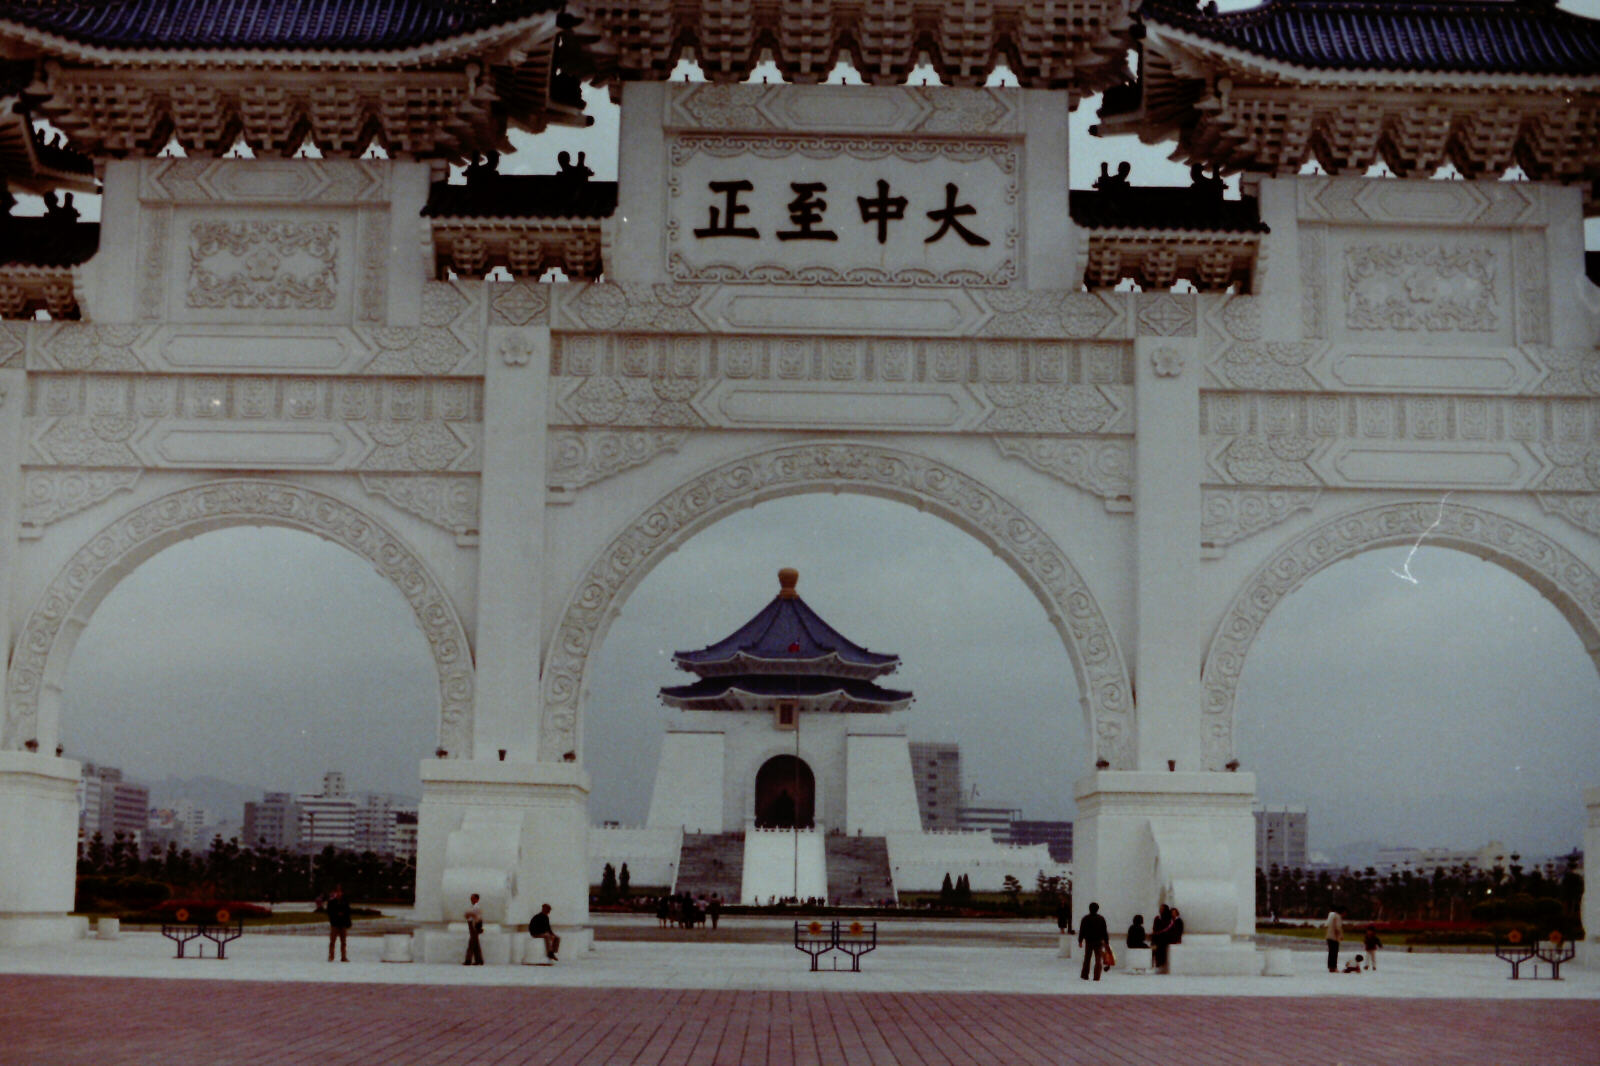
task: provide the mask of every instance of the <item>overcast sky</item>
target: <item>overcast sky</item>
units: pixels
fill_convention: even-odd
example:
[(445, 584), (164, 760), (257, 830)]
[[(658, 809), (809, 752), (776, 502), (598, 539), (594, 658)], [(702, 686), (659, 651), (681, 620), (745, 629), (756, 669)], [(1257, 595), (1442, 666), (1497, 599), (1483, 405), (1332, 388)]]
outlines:
[[(1600, 680), (1568, 624), (1523, 581), (1466, 554), (1424, 547), (1410, 563), (1416, 584), (1396, 577), (1407, 549), (1369, 553), (1325, 571), (1275, 609), (1247, 661), (1238, 699), (1238, 751), (1264, 802), (1308, 805), (1313, 850), (1360, 840), (1466, 847), (1496, 839), (1534, 855), (1581, 845), (1583, 786), (1600, 785)], [(806, 601), (853, 640), (903, 657), (889, 683), (918, 694), (904, 719), (913, 738), (959, 741), (975, 803), (1021, 806), (1029, 817), (1072, 817), (1071, 782), (1089, 766), (1070, 662), (1038, 603), (995, 556), (952, 526), (907, 506), (861, 497), (815, 495), (767, 503), (719, 522), (663, 562), (629, 599), (594, 663), (585, 755), (595, 779), (592, 818), (642, 823), (667, 712), (654, 697), (659, 686), (683, 682), (669, 655), (723, 637), (772, 598), (778, 566), (797, 565)], [(67, 681), (63, 736), (73, 754), (117, 765), (141, 779), (206, 774), (262, 788), (314, 791), (325, 769), (344, 769), (352, 789), (418, 794), (417, 761), (434, 748), (437, 688), (425, 642), (401, 596), (359, 558), (304, 533), (240, 528), (199, 537), (149, 560), (110, 594), (82, 636)], [(551, 171), (557, 150), (586, 150), (599, 178), (615, 177), (615, 112), (596, 95), (597, 130), (522, 138), (502, 170)], [(1186, 173), (1133, 142), (1087, 138), (1094, 100), (1073, 115), (1073, 187), (1089, 185), (1102, 159), (1133, 158), (1139, 183), (1186, 183)]]

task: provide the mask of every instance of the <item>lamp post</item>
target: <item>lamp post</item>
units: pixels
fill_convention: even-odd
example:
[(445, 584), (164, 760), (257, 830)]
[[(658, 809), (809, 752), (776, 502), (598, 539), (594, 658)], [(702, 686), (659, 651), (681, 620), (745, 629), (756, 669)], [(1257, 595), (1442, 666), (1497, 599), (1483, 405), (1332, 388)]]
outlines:
[(308, 876), (309, 886), (312, 896), (316, 896), (315, 883), (315, 811), (307, 811), (309, 825), (307, 846), (308, 862)]

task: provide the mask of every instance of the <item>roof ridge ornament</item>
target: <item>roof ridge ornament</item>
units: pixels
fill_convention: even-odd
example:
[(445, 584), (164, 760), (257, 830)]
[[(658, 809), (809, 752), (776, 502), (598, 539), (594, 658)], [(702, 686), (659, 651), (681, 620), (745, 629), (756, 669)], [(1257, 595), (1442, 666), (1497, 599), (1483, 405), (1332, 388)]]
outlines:
[(779, 597), (785, 599), (793, 599), (799, 597), (796, 588), (800, 572), (795, 568), (785, 566), (778, 571), (780, 587)]

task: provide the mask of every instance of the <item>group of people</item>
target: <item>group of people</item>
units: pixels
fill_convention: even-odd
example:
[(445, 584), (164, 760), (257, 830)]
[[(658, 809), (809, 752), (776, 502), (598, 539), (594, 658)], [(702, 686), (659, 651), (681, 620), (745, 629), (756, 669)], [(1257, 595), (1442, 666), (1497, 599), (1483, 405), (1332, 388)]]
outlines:
[(712, 930), (718, 929), (723, 904), (718, 893), (713, 893), (708, 897), (703, 893), (697, 897), (688, 892), (658, 897), (656, 915), (660, 928), (667, 928), (674, 924), (684, 929), (703, 928), (708, 919)]
[[(1146, 930), (1143, 914), (1135, 915), (1126, 933), (1126, 944), (1129, 949), (1151, 948), (1153, 965), (1159, 970), (1167, 965), (1169, 947), (1182, 941), (1184, 922), (1178, 909), (1162, 903), (1151, 930)], [(1093, 980), (1100, 981), (1103, 968), (1109, 965), (1110, 935), (1105, 919), (1099, 912), (1099, 903), (1090, 902), (1087, 913), (1079, 925), (1077, 943), (1084, 952), (1080, 977), (1089, 981), (1092, 968)]]
[[(1341, 972), (1339, 965), (1340, 947), (1344, 938), (1343, 917), (1344, 909), (1336, 905), (1330, 912), (1324, 924), (1327, 949), (1327, 968), (1330, 973)], [(1363, 969), (1376, 970), (1377, 952), (1382, 945), (1376, 931), (1369, 925), (1364, 932), (1363, 941), (1364, 955), (1359, 953), (1344, 965), (1342, 973), (1361, 973)]]
[[(481, 943), (481, 936), (485, 928), (479, 894), (472, 893), (468, 907), (464, 913), (468, 935), (468, 942), (463, 965), (484, 965)], [(554, 933), (549, 916), (552, 910), (550, 903), (544, 903), (540, 911), (532, 916), (528, 929), (530, 936), (543, 942), (546, 956), (549, 961), (558, 961), (557, 953), (560, 946), (560, 937)]]

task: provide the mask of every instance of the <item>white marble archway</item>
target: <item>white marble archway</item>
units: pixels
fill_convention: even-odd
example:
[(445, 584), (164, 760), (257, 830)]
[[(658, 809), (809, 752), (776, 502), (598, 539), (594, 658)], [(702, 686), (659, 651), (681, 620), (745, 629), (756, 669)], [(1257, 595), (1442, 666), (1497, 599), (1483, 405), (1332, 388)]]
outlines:
[(940, 462), (909, 452), (860, 442), (808, 442), (774, 448), (719, 465), (669, 492), (645, 509), (601, 551), (578, 582), (560, 617), (544, 667), (544, 703), (540, 734), (540, 759), (559, 761), (576, 748), (588, 663), (618, 607), (656, 563), (700, 530), (735, 511), (778, 497), (819, 491), (864, 493), (905, 502), (942, 518), (973, 535), (1009, 565), (1040, 600), (1063, 641), (1077, 675), (1096, 758), (1117, 769), (1133, 769), (1136, 755), (1131, 685), (1119, 646), (1087, 582), (1043, 529), (1012, 503), (979, 481)]
[(440, 691), (439, 745), (455, 757), (471, 757), (474, 675), (470, 644), (453, 603), (421, 559), (393, 531), (357, 509), (333, 497), (291, 483), (262, 479), (229, 479), (204, 483), (167, 494), (136, 508), (105, 527), (76, 552), (45, 589), (21, 627), (6, 678), (6, 716), (0, 750), (23, 748), (30, 739), (43, 738), (48, 745), (58, 736), (60, 690), (76, 640), (100, 601), (134, 568), (167, 547), (206, 532), (241, 525), (274, 525), (303, 530), (343, 546), (367, 560), (406, 597), (426, 638), (438, 672)]
[(1323, 568), (1369, 550), (1419, 542), (1461, 550), (1495, 563), (1524, 579), (1557, 607), (1579, 635), (1586, 650), (1600, 669), (1600, 575), (1575, 554), (1535, 529), (1513, 519), (1480, 508), (1448, 502), (1409, 500), (1374, 506), (1330, 518), (1283, 546), (1245, 582), (1221, 621), (1209, 646), (1203, 673), (1202, 766), (1219, 771), (1234, 755), (1234, 711), (1237, 688), (1245, 657), (1273, 607)]

